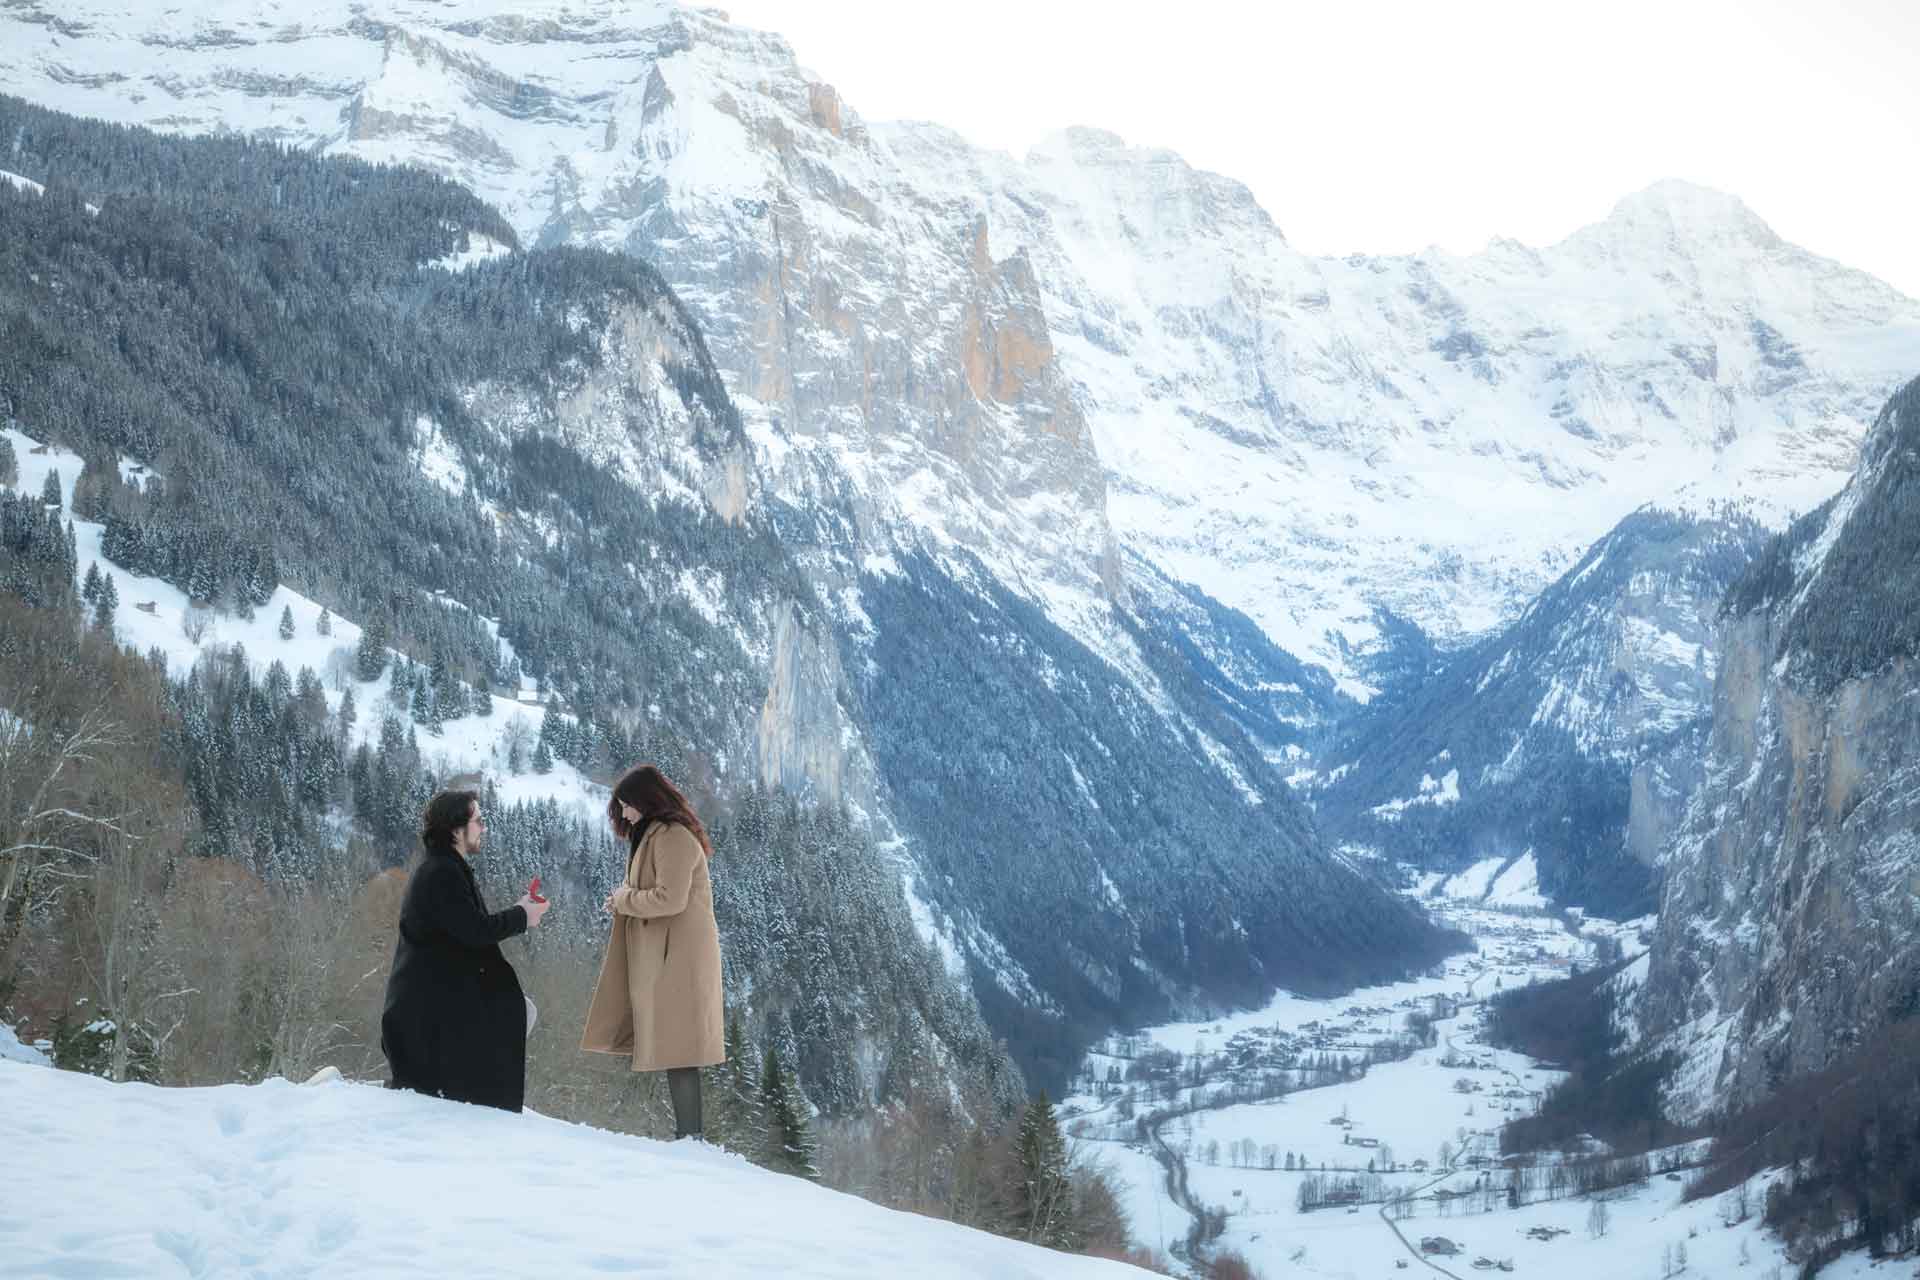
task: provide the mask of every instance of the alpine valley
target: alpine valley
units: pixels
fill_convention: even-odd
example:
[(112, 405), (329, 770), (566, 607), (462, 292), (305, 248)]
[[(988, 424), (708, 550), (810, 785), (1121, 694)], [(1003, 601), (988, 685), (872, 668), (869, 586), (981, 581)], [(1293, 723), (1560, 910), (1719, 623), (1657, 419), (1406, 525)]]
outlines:
[(1671, 1054), (1670, 1110), (1693, 1119), (1828, 1068), (1920, 1007), (1912, 935), (1913, 498), (1920, 305), (1872, 277), (1786, 243), (1734, 196), (1667, 180), (1553, 246), (1331, 260), (1298, 253), (1243, 185), (1094, 129), (1072, 129), (1015, 158), (933, 124), (868, 122), (774, 35), (656, 0), (2, 0), (0, 50), (0, 383), (21, 494), (61, 496), (75, 547), (9, 525), (15, 595), (67, 591), (95, 556), (117, 585), (119, 634), (214, 707), (272, 647), (248, 620), (332, 613), (341, 660), (316, 650), (306, 743), (337, 742), (338, 769), (307, 792), (335, 818), (268, 830), (213, 784), (191, 792), (201, 850), (268, 875), (307, 875), (348, 827), (399, 863), (414, 776), (487, 775), (515, 827), (502, 875), (544, 874), (584, 903), (618, 873), (592, 820), (610, 773), (643, 752), (675, 767), (717, 816), (719, 890), (730, 996), (756, 1038), (783, 1046), (816, 1106), (848, 1113), (934, 1083), (1001, 1099), (1062, 1084), (1109, 1033), (1403, 978), (1464, 947), (1402, 892), (1408, 871), (1530, 866), (1549, 905), (1659, 921), (1618, 1016), (1643, 1048)]

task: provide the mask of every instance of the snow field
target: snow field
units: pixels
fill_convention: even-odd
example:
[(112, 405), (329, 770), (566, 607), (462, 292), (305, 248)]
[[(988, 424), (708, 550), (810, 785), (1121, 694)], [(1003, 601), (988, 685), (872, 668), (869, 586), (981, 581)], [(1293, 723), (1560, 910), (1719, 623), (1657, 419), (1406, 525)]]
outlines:
[(10, 1062), (41, 1066), (51, 1066), (51, 1060), (44, 1048), (47, 1043), (43, 1041), (30, 1045), (20, 1041), (12, 1027), (0, 1023), (0, 1062)]
[(277, 1080), (254, 1086), (165, 1089), (0, 1061), (0, 1149), (18, 1157), (0, 1162), (0, 1256), (10, 1277), (272, 1276), (297, 1277), (652, 1275), (717, 1279), (896, 1276), (1044, 1280), (1140, 1275), (1119, 1264), (1055, 1253), (942, 1221), (899, 1212), (757, 1167), (714, 1147), (662, 1142), (343, 1082), (304, 1087)]

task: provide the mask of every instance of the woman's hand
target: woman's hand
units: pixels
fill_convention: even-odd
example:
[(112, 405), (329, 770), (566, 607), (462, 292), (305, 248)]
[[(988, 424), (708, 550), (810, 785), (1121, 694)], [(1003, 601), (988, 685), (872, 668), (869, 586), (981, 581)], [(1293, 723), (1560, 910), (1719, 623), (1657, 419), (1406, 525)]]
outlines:
[(616, 913), (616, 898), (620, 890), (616, 889), (610, 892), (603, 904), (603, 910), (610, 914)]
[(536, 899), (524, 894), (516, 904), (526, 912), (528, 928), (532, 929), (539, 926), (544, 915), (550, 908), (551, 902), (545, 899)]

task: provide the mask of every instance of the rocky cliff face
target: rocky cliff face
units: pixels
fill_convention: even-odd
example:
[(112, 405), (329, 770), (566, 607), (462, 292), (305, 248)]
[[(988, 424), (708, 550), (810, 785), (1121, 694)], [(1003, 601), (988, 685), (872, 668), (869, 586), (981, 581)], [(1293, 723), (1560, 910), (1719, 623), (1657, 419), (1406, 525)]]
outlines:
[(1920, 909), (1920, 670), (1915, 667), (1915, 550), (1920, 547), (1920, 381), (1891, 399), (1865, 443), (1860, 467), (1842, 494), (1776, 540), (1730, 597), (1704, 783), (1665, 853), (1661, 916), (1638, 1018), (1652, 1045), (1680, 1050), (1685, 1064), (1671, 1102), (1684, 1115), (1751, 1101), (1784, 1078), (1825, 1066), (1888, 1022), (1920, 1012)]

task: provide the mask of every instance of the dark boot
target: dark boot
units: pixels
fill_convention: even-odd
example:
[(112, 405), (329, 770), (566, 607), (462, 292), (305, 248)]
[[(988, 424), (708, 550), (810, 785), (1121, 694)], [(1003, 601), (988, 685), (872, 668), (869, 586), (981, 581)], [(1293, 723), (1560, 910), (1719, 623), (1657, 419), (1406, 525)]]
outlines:
[(690, 1067), (670, 1069), (666, 1073), (675, 1124), (675, 1138), (702, 1138), (702, 1102), (700, 1069)]

